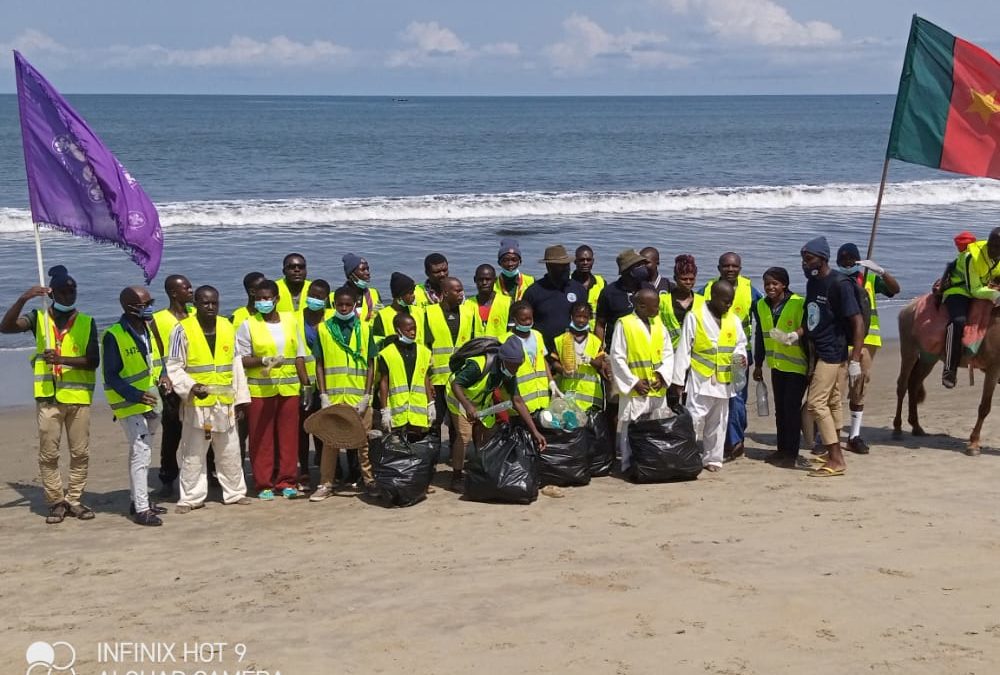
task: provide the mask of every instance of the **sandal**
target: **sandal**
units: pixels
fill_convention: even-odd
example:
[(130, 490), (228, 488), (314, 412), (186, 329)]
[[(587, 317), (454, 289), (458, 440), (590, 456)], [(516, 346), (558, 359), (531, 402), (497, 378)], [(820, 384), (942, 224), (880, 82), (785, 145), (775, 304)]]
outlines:
[(846, 473), (844, 469), (835, 469), (825, 465), (807, 473), (807, 477), (823, 477), (821, 478), (842, 476)]
[(57, 524), (63, 522), (66, 516), (68, 509), (68, 505), (64, 502), (60, 502), (49, 507), (49, 514), (46, 518), (46, 524)]
[(82, 504), (70, 505), (68, 507), (70, 515), (81, 520), (90, 520), (95, 518), (95, 514), (93, 510)]

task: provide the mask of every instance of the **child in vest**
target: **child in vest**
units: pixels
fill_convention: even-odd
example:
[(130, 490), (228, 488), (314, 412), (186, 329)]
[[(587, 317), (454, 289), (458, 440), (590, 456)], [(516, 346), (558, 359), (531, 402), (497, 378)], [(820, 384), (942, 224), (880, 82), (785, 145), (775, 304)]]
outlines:
[(514, 322), (513, 334), (520, 339), (524, 353), (525, 359), (516, 373), (516, 377), (518, 390), (528, 410), (532, 415), (548, 407), (552, 396), (562, 396), (551, 374), (546, 357), (547, 353), (541, 333), (533, 329), (533, 308), (521, 300), (512, 305), (510, 315)]
[(578, 301), (570, 308), (571, 321), (567, 331), (555, 339), (557, 361), (553, 363), (558, 388), (567, 396), (572, 396), (579, 407), (585, 411), (604, 408), (604, 390), (602, 379), (611, 380), (610, 361), (604, 351), (602, 341), (591, 332), (590, 328), (593, 312), (588, 301)]

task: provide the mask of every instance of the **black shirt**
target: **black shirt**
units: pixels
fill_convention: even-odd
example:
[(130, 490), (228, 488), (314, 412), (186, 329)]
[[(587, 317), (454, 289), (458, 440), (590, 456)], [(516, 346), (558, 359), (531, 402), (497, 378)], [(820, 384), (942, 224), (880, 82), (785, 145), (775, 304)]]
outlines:
[(570, 279), (560, 285), (547, 274), (529, 287), (522, 298), (531, 306), (534, 314), (534, 328), (542, 334), (546, 348), (551, 352), (555, 352), (554, 339), (564, 333), (570, 321), (570, 308), (575, 302), (588, 300), (588, 291), (580, 282)]
[[(626, 290), (620, 278), (615, 281), (607, 284), (600, 294), (597, 302), (596, 319), (605, 323), (605, 345), (610, 346), (615, 326), (619, 319), (632, 313), (635, 309), (631, 299), (636, 291)], [(652, 284), (644, 281), (639, 288), (653, 288)]]
[(853, 339), (850, 317), (861, 313), (852, 287), (853, 281), (844, 274), (831, 270), (826, 277), (812, 277), (807, 281), (805, 308), (803, 320), (805, 330), (818, 359), (826, 363), (836, 364), (845, 362), (848, 357), (848, 345)]
[[(461, 323), (461, 305), (454, 310), (450, 310), (443, 305), (439, 304), (450, 333), (453, 345), (457, 341)], [(425, 310), (425, 344), (429, 347), (433, 347), (433, 336), (430, 324), (430, 312)]]

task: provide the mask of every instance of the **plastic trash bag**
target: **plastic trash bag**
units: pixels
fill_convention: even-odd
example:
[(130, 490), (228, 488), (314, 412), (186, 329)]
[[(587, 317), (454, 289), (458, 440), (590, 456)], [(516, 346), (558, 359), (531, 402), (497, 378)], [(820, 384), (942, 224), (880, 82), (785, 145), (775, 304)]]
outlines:
[(615, 458), (615, 451), (614, 436), (608, 427), (607, 419), (601, 411), (591, 410), (588, 414), (588, 421), (587, 430), (591, 437), (590, 477), (598, 477), (610, 475)]
[(540, 430), (546, 440), (546, 448), (539, 456), (539, 476), (541, 485), (572, 486), (582, 486), (590, 483), (590, 464), (593, 435), (586, 427), (586, 425), (573, 430), (544, 429)]
[(400, 507), (411, 506), (425, 500), (427, 490), (433, 478), (437, 451), (426, 439), (418, 442), (409, 442), (397, 434), (390, 434), (377, 441), (372, 440), (372, 465), (375, 484), (381, 494), (381, 499), (390, 505)]
[(628, 440), (631, 451), (631, 465), (627, 474), (632, 481), (640, 483), (662, 482), (695, 479), (702, 470), (701, 454), (697, 446), (692, 418), (686, 409), (678, 408), (674, 416), (662, 419), (638, 419), (628, 426)]
[(519, 425), (501, 424), (493, 437), (480, 448), (474, 448), (467, 458), (464, 483), (464, 494), (466, 499), (474, 501), (495, 501), (528, 504), (537, 498), (539, 486), (538, 454), (528, 430)]

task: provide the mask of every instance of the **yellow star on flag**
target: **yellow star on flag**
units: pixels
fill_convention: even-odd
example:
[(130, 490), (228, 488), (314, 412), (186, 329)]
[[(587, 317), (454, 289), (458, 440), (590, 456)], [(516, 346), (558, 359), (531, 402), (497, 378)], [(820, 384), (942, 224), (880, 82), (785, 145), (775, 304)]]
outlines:
[(972, 102), (966, 110), (966, 112), (974, 112), (978, 114), (982, 120), (984, 124), (988, 124), (995, 113), (1000, 113), (1000, 104), (996, 99), (996, 91), (992, 91), (988, 93), (980, 92), (970, 88)]

